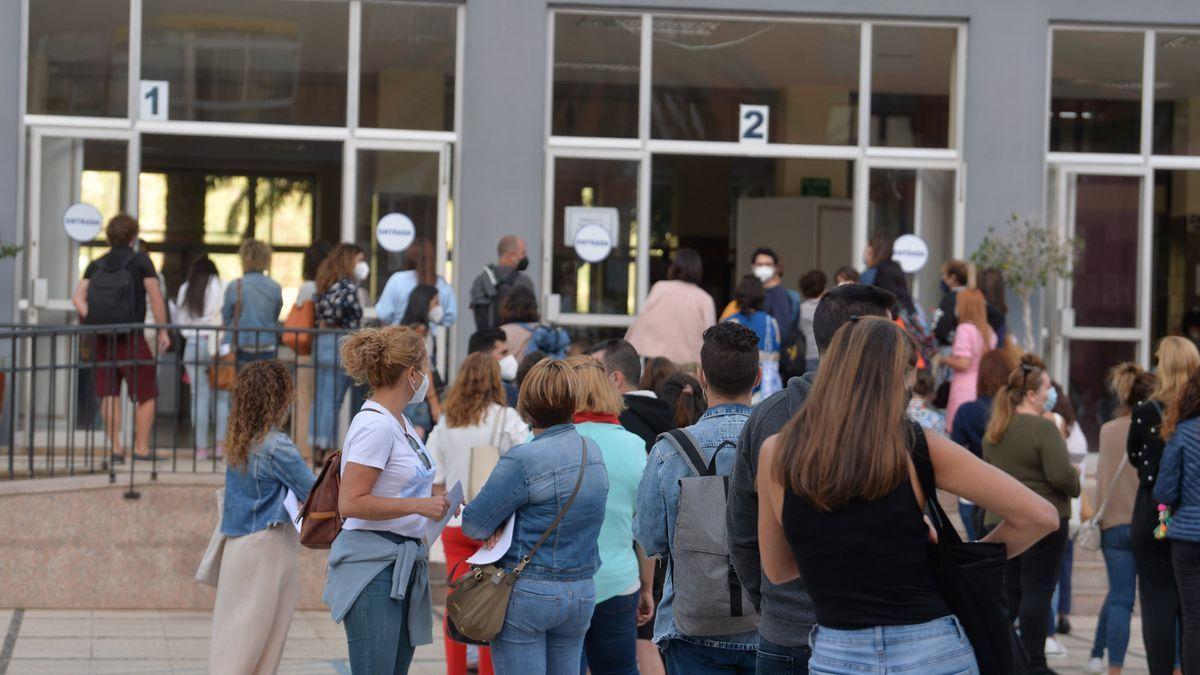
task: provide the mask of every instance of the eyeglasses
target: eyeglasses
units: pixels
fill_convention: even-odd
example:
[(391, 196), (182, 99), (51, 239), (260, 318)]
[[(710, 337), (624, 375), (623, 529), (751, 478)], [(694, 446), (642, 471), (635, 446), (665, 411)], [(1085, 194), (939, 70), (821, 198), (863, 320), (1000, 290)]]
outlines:
[(405, 437), (414, 453), (419, 457), (425, 470), (429, 470), (432, 468), (432, 464), (429, 458), (422, 450), (419, 441), (407, 433), (405, 433)]

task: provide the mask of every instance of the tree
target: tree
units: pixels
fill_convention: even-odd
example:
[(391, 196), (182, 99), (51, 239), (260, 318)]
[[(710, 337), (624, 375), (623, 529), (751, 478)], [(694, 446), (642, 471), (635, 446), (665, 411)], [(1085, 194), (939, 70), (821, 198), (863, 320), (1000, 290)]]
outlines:
[(978, 268), (996, 268), (1003, 272), (1006, 287), (1021, 299), (1023, 321), (1025, 329), (1025, 349), (1035, 350), (1032, 326), (1031, 301), (1034, 292), (1046, 286), (1056, 278), (1069, 279), (1073, 274), (1073, 268), (1085, 244), (1078, 236), (1067, 238), (1054, 229), (1013, 214), (1002, 231), (991, 226), (979, 247), (971, 256), (972, 261)]

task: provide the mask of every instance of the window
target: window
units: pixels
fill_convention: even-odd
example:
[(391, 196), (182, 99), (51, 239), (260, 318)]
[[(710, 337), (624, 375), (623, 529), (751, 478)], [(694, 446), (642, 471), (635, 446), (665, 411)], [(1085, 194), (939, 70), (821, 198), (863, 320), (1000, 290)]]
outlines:
[(1075, 215), (1074, 232), (1084, 241), (1084, 250), (1076, 265), (1072, 286), (1071, 305), (1074, 309), (1076, 326), (1118, 327), (1131, 328), (1137, 326), (1137, 297), (1138, 241), (1141, 195), (1141, 177), (1134, 176), (1080, 175), (1076, 180), (1074, 211)]
[(128, 110), (129, 0), (29, 0), (29, 11), (27, 108), (29, 113), (110, 117), (125, 117)]
[(1143, 32), (1119, 32), (1055, 29), (1052, 35), (1053, 41), (1050, 112), (1050, 150), (1102, 153), (1136, 153), (1140, 151)]
[(1156, 154), (1181, 154), (1200, 155), (1200, 34), (1158, 32), (1156, 36), (1156, 52), (1154, 86), (1155, 104), (1154, 108), (1153, 149)]
[(954, 120), (954, 106), (957, 30), (952, 27), (922, 27), (876, 24), (873, 28), (872, 49), (871, 146), (922, 148), (951, 148)]
[(438, 131), (452, 130), (454, 122), (457, 10), (453, 5), (408, 5), (365, 2), (362, 7), (359, 126), (398, 129), (414, 129)]
[(641, 18), (637, 16), (557, 13), (554, 24), (553, 102), (552, 134), (557, 135), (631, 138), (638, 136), (639, 60), (640, 56)]
[(950, 170), (926, 169), (889, 169), (875, 168), (870, 171), (869, 233), (882, 229), (895, 238), (905, 234), (914, 234), (922, 238), (928, 247), (929, 254), (925, 266), (918, 272), (909, 276), (909, 289), (916, 305), (928, 309), (936, 307), (942, 297), (939, 286), (941, 262), (953, 257), (953, 226), (955, 215), (955, 172)]

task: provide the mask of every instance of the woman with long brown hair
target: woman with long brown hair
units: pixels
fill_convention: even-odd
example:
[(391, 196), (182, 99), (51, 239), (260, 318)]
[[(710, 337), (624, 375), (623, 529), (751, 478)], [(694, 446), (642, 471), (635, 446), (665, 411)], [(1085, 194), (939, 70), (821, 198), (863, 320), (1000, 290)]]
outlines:
[(956, 293), (956, 312), (957, 322), (950, 356), (940, 356), (938, 360), (953, 370), (948, 403), (946, 407), (946, 428), (952, 428), (957, 409), (963, 404), (976, 399), (980, 364), (984, 353), (997, 347), (997, 338), (987, 320), (986, 302), (981, 291), (974, 289), (966, 289)]
[(282, 431), (292, 402), (293, 385), (286, 367), (276, 360), (249, 363), (236, 377), (226, 439), (227, 464), (221, 530), (225, 538), (213, 615), (210, 671), (216, 673), (273, 673), (278, 667), (293, 613), (300, 594), (298, 562), (299, 538), (283, 502), (288, 489), (301, 501), (307, 499), (315, 477), (291, 439)]
[[(479, 472), (488, 460), (483, 453), (490, 453), (492, 462), (515, 445), (525, 442), (530, 430), (516, 410), (507, 406), (505, 393), (501, 383), (499, 365), (489, 352), (475, 352), (464, 360), (444, 402), (440, 422), (429, 435), (427, 446), (437, 465), (437, 472), (434, 479), (434, 494), (441, 494), (450, 486), (461, 481), (468, 500), (473, 499), (487, 478)], [(462, 563), (480, 547), (481, 543), (462, 534), (461, 517), (456, 516), (451, 519), (442, 536), (447, 569), (465, 574), (468, 570)], [(447, 675), (465, 675), (467, 666), (465, 645), (445, 635)], [(480, 654), (479, 675), (489, 675), (492, 671), (490, 654), (485, 647)]]
[(317, 334), (314, 347), (315, 391), (310, 427), (310, 442), (318, 463), (328, 450), (337, 444), (336, 422), (346, 393), (351, 383), (339, 359), (338, 341), (345, 333), (359, 328), (363, 311), (358, 295), (359, 283), (369, 275), (363, 250), (355, 244), (341, 243), (335, 247), (317, 269), (314, 313), (317, 327), (332, 331)]
[[(1046, 639), (1049, 633), (1050, 606), (1066, 546), (1072, 498), (1080, 495), (1080, 476), (1071, 464), (1063, 435), (1057, 425), (1049, 418), (1051, 383), (1048, 373), (1042, 368), (1024, 361), (1009, 376), (1007, 384), (996, 393), (983, 444), (983, 459), (1002, 470), (1051, 503), (1057, 510), (1057, 528), (1019, 556), (1010, 559), (1005, 581), (1011, 618), (1020, 620), (1022, 641), (1035, 673), (1046, 669)], [(1001, 516), (983, 503), (985, 511), (985, 529), (999, 525)]]
[[(971, 645), (936, 585), (928, 555), (929, 529), (922, 515), (927, 499), (937, 498), (922, 488), (931, 472), (935, 487), (960, 494), (1005, 518), (983, 541), (1006, 544), (1010, 556), (1019, 554), (1058, 524), (1052, 507), (1024, 486), (938, 434), (921, 430), (906, 419), (907, 392), (915, 376), (917, 353), (902, 328), (885, 319), (867, 316), (840, 327), (823, 357), (816, 381), (802, 411), (762, 446), (758, 474), (760, 551), (764, 571), (772, 583), (779, 584), (803, 576), (814, 602), (818, 624), (812, 643), (811, 669), (842, 673), (848, 667), (901, 669), (946, 673), (979, 672)], [(928, 661), (938, 655), (936, 669)]]
[[(1009, 375), (1017, 364), (1004, 349), (994, 349), (985, 353), (980, 360), (975, 400), (966, 402), (958, 408), (949, 435), (950, 439), (982, 458), (983, 439), (990, 416), (994, 396), (1007, 382)], [(968, 539), (975, 540), (982, 528), (982, 514), (971, 502), (959, 498), (959, 510)]]
[(1139, 484), (1130, 524), (1130, 537), (1137, 573), (1144, 642), (1150, 675), (1165, 675), (1174, 672), (1178, 648), (1177, 627), (1181, 614), (1179, 594), (1175, 579), (1170, 540), (1157, 540), (1152, 533), (1158, 524), (1158, 503), (1153, 494), (1155, 482), (1159, 475), (1164, 446), (1162, 430), (1164, 412), (1174, 404), (1188, 380), (1200, 367), (1200, 353), (1192, 342), (1185, 337), (1167, 336), (1160, 341), (1156, 351), (1158, 382), (1150, 399), (1134, 407), (1127, 443), (1128, 462), (1137, 469)]
[(433, 244), (427, 237), (418, 236), (404, 252), (401, 270), (390, 276), (375, 306), (379, 321), (384, 324), (399, 324), (405, 315), (410, 295), (418, 285), (434, 286), (443, 312), (435, 324), (448, 327), (455, 323), (457, 312), (456, 296), (452, 287), (442, 275), (436, 273), (436, 255)]

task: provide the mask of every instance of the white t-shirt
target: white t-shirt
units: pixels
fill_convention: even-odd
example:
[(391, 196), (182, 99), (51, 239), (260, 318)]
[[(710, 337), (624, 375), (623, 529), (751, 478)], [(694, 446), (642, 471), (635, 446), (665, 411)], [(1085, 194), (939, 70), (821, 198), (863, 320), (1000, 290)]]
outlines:
[[(348, 461), (382, 470), (371, 492), (373, 496), (389, 498), (430, 498), (436, 467), (434, 461), (412, 428), (411, 423), (403, 416), (398, 420), (384, 407), (371, 399), (363, 404), (362, 410), (372, 409), (380, 412), (360, 412), (354, 416), (343, 443), (341, 471), (343, 475)], [(386, 531), (418, 539), (422, 537), (429, 522), (424, 516), (411, 515), (387, 520), (366, 520), (347, 517), (342, 529)]]
[[(461, 480), (465, 491), (469, 482), (471, 461), (471, 447), (493, 444), (492, 432), (499, 415), (499, 425), (496, 429), (496, 447), (503, 453), (528, 439), (531, 430), (514, 408), (491, 403), (481, 424), (451, 428), (443, 421), (434, 428), (427, 441), (427, 446), (434, 458), (436, 465), (435, 483), (449, 487)], [(448, 526), (461, 527), (461, 515), (449, 520)]]

